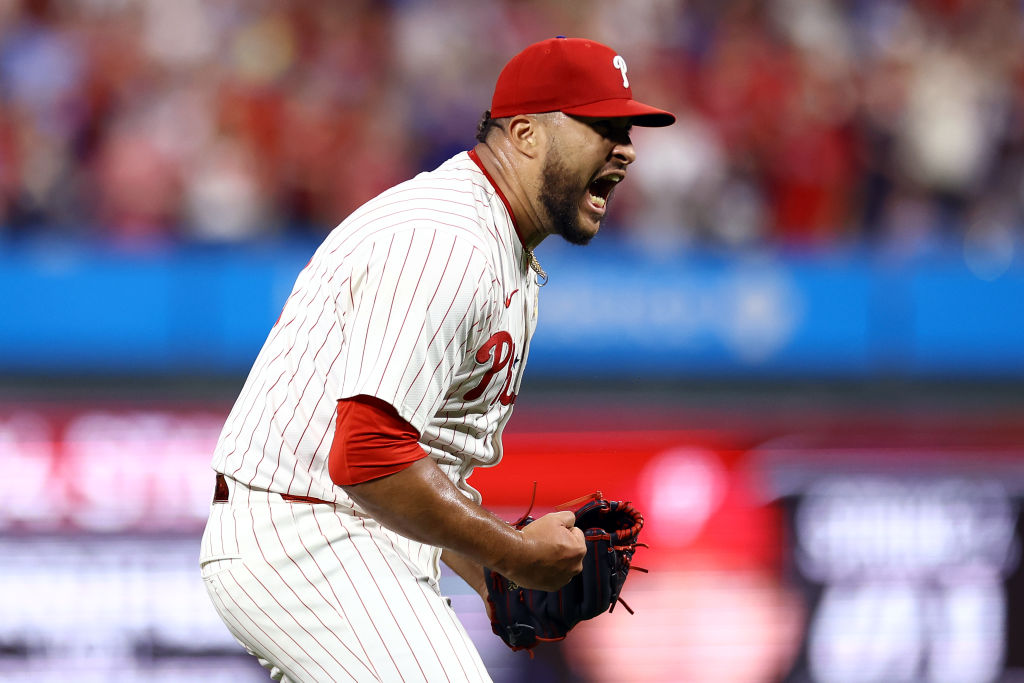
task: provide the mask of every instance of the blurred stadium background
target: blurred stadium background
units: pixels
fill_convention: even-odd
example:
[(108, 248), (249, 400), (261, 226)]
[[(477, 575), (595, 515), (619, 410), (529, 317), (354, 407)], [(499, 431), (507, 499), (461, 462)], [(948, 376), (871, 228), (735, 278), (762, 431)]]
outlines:
[(510, 519), (522, 513), (537, 480), (539, 510), (594, 490), (635, 501), (647, 513), (649, 549), (636, 557), (651, 573), (631, 576), (623, 595), (636, 614), (619, 609), (530, 658), (507, 651), (489, 631), (476, 598), (452, 576), (444, 584), (498, 681), (668, 681), (979, 682), (1024, 680), (1024, 581), (1020, 550), (1024, 463), (1024, 13), (1021, 2), (991, 0), (539, 1), (4, 0), (0, 2), (0, 679), (14, 681), (264, 680), (213, 614), (197, 574), (197, 546), (213, 487), (207, 464), (223, 419), (296, 274), (325, 233), (366, 198), (468, 146), (500, 66), (525, 44), (558, 34), (595, 37), (625, 54), (637, 95), (680, 114), (672, 129), (634, 132), (639, 158), (598, 241), (584, 251), (548, 241), (538, 255), (550, 275), (526, 380), (501, 467), (473, 476), (489, 504)]

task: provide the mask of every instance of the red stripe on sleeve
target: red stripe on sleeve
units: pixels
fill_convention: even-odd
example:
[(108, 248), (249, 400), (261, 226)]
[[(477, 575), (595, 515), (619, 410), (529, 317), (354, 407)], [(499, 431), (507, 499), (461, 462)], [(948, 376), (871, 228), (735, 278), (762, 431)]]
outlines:
[(335, 436), (329, 454), (328, 468), (331, 479), (337, 485), (353, 485), (399, 472), (426, 455), (426, 451), (420, 446), (418, 433), (412, 425), (399, 416), (395, 408), (386, 402), (371, 396), (360, 395), (338, 401)]

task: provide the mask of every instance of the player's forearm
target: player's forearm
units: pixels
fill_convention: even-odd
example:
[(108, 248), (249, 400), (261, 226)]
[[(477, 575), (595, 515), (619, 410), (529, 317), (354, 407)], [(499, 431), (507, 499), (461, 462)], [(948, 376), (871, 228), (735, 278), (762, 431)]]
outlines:
[(425, 458), (394, 474), (362, 483), (343, 487), (347, 493), (380, 523), (409, 538), (459, 553), (469, 561), (493, 568), (502, 573), (519, 574), (518, 562), (525, 552), (522, 534), (462, 494), (430, 458)]
[(483, 571), (483, 567), (466, 556), (449, 549), (444, 549), (441, 557), (442, 561), (485, 600), (487, 591)]

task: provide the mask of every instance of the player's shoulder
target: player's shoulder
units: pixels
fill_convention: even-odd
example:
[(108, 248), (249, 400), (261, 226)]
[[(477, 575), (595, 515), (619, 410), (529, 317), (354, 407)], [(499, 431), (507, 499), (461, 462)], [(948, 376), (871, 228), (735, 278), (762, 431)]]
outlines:
[(465, 215), (477, 223), (489, 213), (489, 185), (484, 174), (465, 151), (449, 159), (433, 170), (423, 172), (381, 194), (374, 201), (393, 207), (400, 207), (444, 221), (445, 216)]
[(396, 234), (412, 231), (437, 233), (485, 246), (488, 224), (493, 222), (488, 181), (467, 153), (463, 152), (451, 158), (432, 171), (424, 172), (385, 191), (362, 206), (336, 228), (331, 238), (343, 240), (372, 240), (389, 239)]

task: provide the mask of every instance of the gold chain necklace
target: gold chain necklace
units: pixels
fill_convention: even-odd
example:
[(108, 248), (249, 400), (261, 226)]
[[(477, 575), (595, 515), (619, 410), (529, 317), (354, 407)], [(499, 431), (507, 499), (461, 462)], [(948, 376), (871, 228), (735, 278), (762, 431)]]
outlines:
[(544, 286), (548, 280), (547, 274), (542, 267), (531, 249), (526, 249), (524, 246), (524, 252), (528, 260), (530, 267), (538, 276), (538, 286)]

